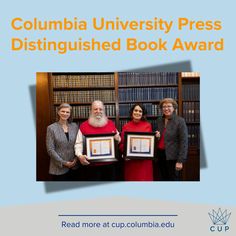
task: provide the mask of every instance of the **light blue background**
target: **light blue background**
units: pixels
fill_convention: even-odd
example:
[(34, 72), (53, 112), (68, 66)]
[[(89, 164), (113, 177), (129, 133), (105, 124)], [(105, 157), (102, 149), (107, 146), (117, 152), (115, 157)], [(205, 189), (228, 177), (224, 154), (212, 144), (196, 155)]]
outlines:
[[(235, 205), (235, 168), (236, 164), (235, 145), (235, 52), (235, 15), (233, 1), (218, 2), (214, 1), (158, 1), (154, 0), (138, 1), (64, 1), (46, 1), (42, 0), (37, 2), (29, 1), (7, 1), (1, 11), (1, 37), (0, 41), (1, 59), (1, 122), (1, 169), (0, 174), (1, 184), (0, 205), (11, 205), (46, 202), (61, 200), (78, 199), (91, 199), (109, 196), (137, 196), (150, 199), (171, 200), (179, 202), (204, 203)], [(201, 169), (201, 182), (157, 183), (125, 183), (103, 184), (50, 193), (46, 193), (44, 183), (36, 181), (36, 129), (30, 86), (35, 85), (36, 72), (59, 71), (115, 71), (135, 69), (168, 64), (169, 63), (191, 61), (192, 70), (201, 72), (201, 127), (204, 150), (207, 161), (207, 168)], [(25, 37), (31, 38), (65, 39), (75, 40), (79, 37), (87, 38), (110, 39), (133, 37), (145, 40), (153, 40), (160, 37), (165, 38), (170, 42), (177, 37), (189, 40), (218, 40), (223, 37), (225, 41), (225, 50), (218, 52), (214, 51), (208, 52), (158, 52), (141, 51), (129, 52), (123, 50), (119, 52), (74, 52), (61, 55), (50, 52), (11, 52), (11, 37)], [(166, 35), (158, 31), (150, 31), (134, 32), (130, 31), (122, 32), (118, 31), (98, 32), (91, 30), (84, 32), (14, 32), (11, 28), (10, 23), (13, 18), (18, 17), (25, 19), (59, 19), (76, 17), (90, 21), (91, 17), (102, 17), (113, 19), (117, 16), (124, 20), (132, 20), (151, 19), (155, 17), (176, 21), (178, 17), (187, 17), (194, 20), (222, 20), (223, 29), (219, 32), (196, 31), (190, 32), (186, 30), (181, 32), (173, 31)]]

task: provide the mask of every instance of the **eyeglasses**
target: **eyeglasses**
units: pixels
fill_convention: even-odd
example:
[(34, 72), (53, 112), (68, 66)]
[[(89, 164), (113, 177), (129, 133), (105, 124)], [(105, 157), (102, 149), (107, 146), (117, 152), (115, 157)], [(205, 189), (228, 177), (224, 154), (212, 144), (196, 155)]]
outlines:
[(169, 106), (163, 106), (162, 109), (169, 109), (173, 107), (172, 105), (167, 105)]

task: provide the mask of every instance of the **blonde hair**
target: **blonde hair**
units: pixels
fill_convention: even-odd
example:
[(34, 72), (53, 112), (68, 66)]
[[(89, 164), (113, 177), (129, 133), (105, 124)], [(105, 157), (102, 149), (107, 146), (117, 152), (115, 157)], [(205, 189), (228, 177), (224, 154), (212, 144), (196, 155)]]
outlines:
[(175, 111), (176, 111), (177, 107), (178, 109), (178, 104), (177, 103), (174, 99), (170, 98), (165, 98), (161, 100), (159, 105), (161, 109), (163, 108), (163, 104), (166, 103), (171, 103), (172, 104)]

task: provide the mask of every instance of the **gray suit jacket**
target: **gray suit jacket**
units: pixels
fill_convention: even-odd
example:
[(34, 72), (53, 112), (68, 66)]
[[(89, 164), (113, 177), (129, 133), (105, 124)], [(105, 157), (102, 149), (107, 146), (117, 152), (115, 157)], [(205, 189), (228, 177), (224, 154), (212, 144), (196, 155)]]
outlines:
[[(187, 158), (188, 146), (188, 133), (186, 124), (184, 119), (174, 114), (173, 114), (171, 118), (169, 119), (167, 124), (166, 129), (164, 140), (165, 146), (166, 159), (169, 160), (177, 160), (177, 162), (179, 162), (183, 163)], [(162, 134), (165, 127), (164, 122), (164, 117), (162, 117), (162, 118), (158, 120), (157, 125), (158, 126), (157, 130)]]
[(69, 132), (69, 142), (61, 126), (58, 122), (55, 122), (47, 127), (47, 131), (46, 142), (47, 151), (50, 157), (50, 161), (49, 172), (50, 174), (59, 175), (64, 174), (70, 170), (62, 164), (68, 161), (72, 161), (75, 157), (74, 146), (78, 129), (78, 128), (77, 124), (73, 123), (68, 124), (69, 129), (68, 134)]

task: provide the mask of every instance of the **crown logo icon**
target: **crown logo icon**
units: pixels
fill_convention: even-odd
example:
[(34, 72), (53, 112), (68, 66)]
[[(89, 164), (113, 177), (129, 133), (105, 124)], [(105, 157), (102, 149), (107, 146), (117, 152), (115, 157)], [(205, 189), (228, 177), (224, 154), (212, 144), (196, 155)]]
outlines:
[(212, 210), (212, 213), (208, 213), (209, 216), (214, 225), (226, 225), (226, 224), (228, 221), (230, 217), (231, 213), (232, 212), (228, 213), (227, 214), (227, 210), (222, 211), (220, 207), (218, 210), (219, 211)]

